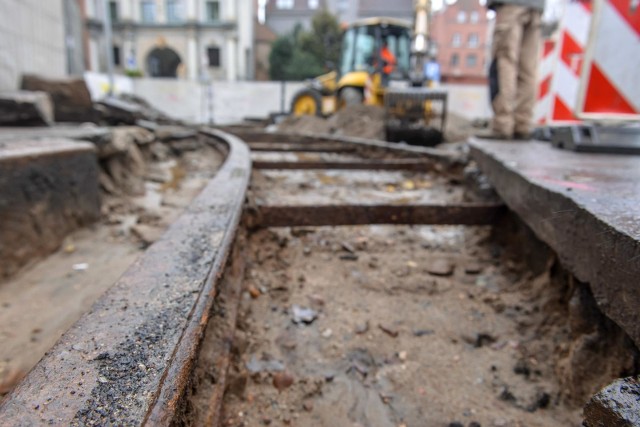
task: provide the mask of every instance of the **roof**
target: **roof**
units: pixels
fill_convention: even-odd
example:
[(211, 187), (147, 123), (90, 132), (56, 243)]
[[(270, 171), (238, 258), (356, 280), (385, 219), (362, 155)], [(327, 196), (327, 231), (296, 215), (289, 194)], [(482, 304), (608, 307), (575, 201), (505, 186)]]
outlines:
[(264, 41), (271, 42), (277, 39), (277, 35), (271, 28), (264, 24), (262, 24), (255, 20), (254, 25), (254, 37), (256, 41)]
[(393, 25), (397, 26), (406, 27), (410, 29), (412, 28), (411, 23), (408, 21), (393, 18), (383, 17), (376, 17), (374, 18), (367, 18), (358, 20), (349, 25), (349, 27), (360, 26), (375, 25), (382, 24)]

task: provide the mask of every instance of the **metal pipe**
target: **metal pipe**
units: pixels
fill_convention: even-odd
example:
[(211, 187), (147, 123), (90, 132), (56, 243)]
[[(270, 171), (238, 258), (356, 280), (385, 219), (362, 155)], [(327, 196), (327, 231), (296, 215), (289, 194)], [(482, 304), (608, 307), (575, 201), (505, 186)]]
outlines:
[(108, 96), (111, 97), (114, 93), (114, 80), (113, 57), (113, 46), (112, 25), (109, 7), (109, 0), (103, 0), (102, 4), (103, 10), (103, 20), (105, 40), (106, 57), (108, 82)]

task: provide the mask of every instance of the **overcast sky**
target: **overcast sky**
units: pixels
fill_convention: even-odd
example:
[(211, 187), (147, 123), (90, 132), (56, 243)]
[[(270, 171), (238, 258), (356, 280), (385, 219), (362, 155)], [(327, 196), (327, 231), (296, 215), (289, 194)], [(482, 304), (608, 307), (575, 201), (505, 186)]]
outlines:
[[(562, 9), (563, 2), (569, 1), (567, 0), (546, 0), (545, 11), (543, 17), (543, 21), (554, 21), (559, 19)], [(265, 7), (267, 0), (258, 0), (259, 7), (258, 18), (261, 23), (264, 23), (265, 17)], [(447, 4), (453, 4), (456, 0), (432, 0), (432, 8), (434, 11), (439, 10), (443, 7), (443, 2), (446, 1)], [(486, 4), (486, 0), (479, 0), (482, 5)]]

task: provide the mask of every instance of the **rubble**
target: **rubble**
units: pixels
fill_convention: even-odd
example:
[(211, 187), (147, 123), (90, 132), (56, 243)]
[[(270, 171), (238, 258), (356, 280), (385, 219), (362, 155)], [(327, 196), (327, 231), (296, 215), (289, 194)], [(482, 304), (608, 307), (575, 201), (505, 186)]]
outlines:
[(0, 93), (0, 126), (50, 126), (54, 120), (53, 105), (48, 94), (40, 92), (17, 91)]
[(143, 99), (131, 94), (122, 94), (118, 96), (107, 97), (99, 101), (96, 107), (101, 114), (103, 120), (112, 125), (116, 125), (120, 124), (131, 125), (139, 124), (148, 130), (154, 131), (160, 128), (159, 125), (166, 124), (180, 124), (180, 122), (171, 118), (157, 109), (153, 107)]
[(630, 377), (617, 380), (593, 396), (586, 406), (584, 412), (584, 427), (590, 427), (610, 426), (613, 427), (630, 427), (640, 425), (640, 377)]
[(27, 91), (41, 91), (49, 94), (51, 98), (54, 108), (54, 117), (56, 122), (96, 122), (100, 119), (97, 112), (94, 108), (90, 93), (86, 84), (83, 78), (61, 79), (51, 79), (29, 74), (25, 74), (22, 78), (21, 89)]

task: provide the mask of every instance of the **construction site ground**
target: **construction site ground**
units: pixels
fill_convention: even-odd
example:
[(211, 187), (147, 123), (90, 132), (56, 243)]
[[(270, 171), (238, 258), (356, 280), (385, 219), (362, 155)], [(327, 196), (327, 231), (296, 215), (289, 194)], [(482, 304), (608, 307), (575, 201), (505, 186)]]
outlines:
[[(580, 407), (566, 406), (553, 367), (565, 338), (561, 320), (555, 325), (544, 325), (547, 318), (561, 319), (563, 311), (549, 285), (549, 271), (534, 277), (523, 265), (509, 259), (509, 253), (490, 239), (490, 227), (430, 226), (369, 226), (357, 227), (271, 229), (254, 234), (250, 240), (250, 258), (238, 332), (241, 351), (234, 361), (224, 408), (224, 426), (294, 425), (299, 426), (503, 426), (579, 426)], [(297, 320), (298, 310), (312, 310), (312, 320)]]
[[(525, 162), (555, 154), (534, 142), (522, 149), (474, 141), (470, 149), (506, 204), (522, 218), (507, 212), (495, 194), (488, 198), (473, 192), (458, 163), (443, 160), (467, 152), (465, 145), (450, 145), (450, 153), (425, 151), (416, 170), (283, 169), (286, 162), (354, 162), (379, 161), (392, 167), (417, 158), (415, 150), (389, 155), (379, 143), (341, 142), (319, 137), (307, 145), (272, 134), (248, 143), (255, 168), (249, 177), (248, 148), (236, 139), (246, 162), (225, 163), (222, 185), (210, 184), (225, 156), (197, 136), (182, 137), (171, 143), (152, 142), (135, 130), (138, 140), (127, 145), (117, 165), (113, 156), (102, 159), (102, 219), (98, 224), (70, 235), (56, 254), (33, 262), (0, 287), (0, 333), (4, 344), (0, 350), (1, 393), (8, 392), (61, 336), (134, 263), (131, 274), (57, 345), (38, 367), (56, 366), (56, 380), (37, 390), (39, 401), (25, 403), (23, 398), (41, 379), (36, 371), (3, 404), (20, 417), (43, 420), (55, 411), (89, 424), (107, 420), (164, 419), (176, 416), (177, 424), (205, 425), (218, 394), (222, 402), (219, 425), (239, 427), (261, 426), (452, 427), (580, 426), (583, 406), (594, 393), (617, 377), (638, 374), (637, 331), (627, 322), (634, 309), (616, 300), (621, 317), (616, 324), (600, 312), (616, 299), (616, 289), (628, 289), (638, 249), (637, 220), (633, 204), (631, 217), (594, 202), (601, 178), (625, 181), (621, 174), (590, 175), (579, 169), (598, 162), (589, 157), (574, 161), (575, 174), (558, 173), (559, 164), (549, 161), (549, 170)], [(475, 225), (370, 225), (397, 219), (375, 217), (367, 207), (408, 208), (421, 212), (454, 206), (462, 212), (457, 218), (470, 219), (486, 206), (502, 214)], [(287, 220), (300, 221), (298, 208), (319, 209), (330, 207), (336, 216), (363, 215), (370, 226), (273, 226), (265, 212), (292, 209)], [(591, 281), (589, 241), (579, 241), (600, 225), (606, 236), (597, 241), (616, 255), (598, 257), (596, 262), (618, 266), (610, 282)], [(85, 362), (92, 377), (69, 385), (78, 398), (69, 408), (60, 399), (47, 408), (47, 396), (65, 392), (56, 381)], [(207, 183), (209, 192), (169, 233), (181, 247), (173, 253), (172, 239), (160, 241), (145, 254), (145, 263), (133, 262), (162, 235)], [(143, 312), (134, 343), (126, 321), (115, 321), (113, 331), (103, 329), (99, 318), (107, 312), (122, 320), (135, 310)], [(231, 193), (241, 194), (245, 217), (237, 234), (215, 215), (241, 215), (229, 201)], [(187, 301), (205, 301), (210, 296), (213, 309), (194, 315)], [(98, 330), (104, 342), (88, 344), (82, 325)], [(164, 404), (180, 386), (189, 390), (176, 407)], [(118, 412), (94, 403), (110, 401), (118, 393)], [(250, 181), (246, 201), (238, 188)], [(634, 183), (619, 187), (633, 196)], [(134, 165), (135, 174), (115, 173)], [(143, 267), (154, 268), (152, 284)], [(622, 160), (620, 165), (633, 169), (635, 162)], [(74, 333), (86, 341), (74, 346)], [(179, 361), (191, 356), (195, 367)]]

